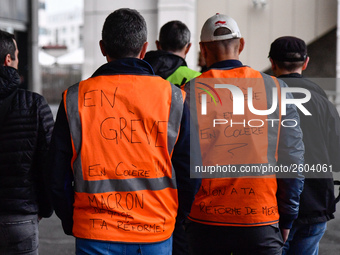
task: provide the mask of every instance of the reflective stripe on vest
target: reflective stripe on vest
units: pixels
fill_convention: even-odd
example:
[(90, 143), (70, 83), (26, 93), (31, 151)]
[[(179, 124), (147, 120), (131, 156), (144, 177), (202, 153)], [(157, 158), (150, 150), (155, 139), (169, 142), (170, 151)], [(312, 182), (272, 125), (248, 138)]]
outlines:
[(165, 240), (171, 236), (177, 211), (177, 193), (175, 173), (171, 163), (171, 155), (177, 139), (183, 110), (184, 94), (180, 89), (158, 77), (127, 75), (115, 75), (94, 77), (70, 87), (64, 94), (64, 101), (70, 128), (74, 155), (72, 161), (75, 183), (74, 224), (73, 231), (76, 237), (101, 240), (125, 242), (155, 242)]
[[(228, 70), (209, 70), (191, 82), (190, 93), (191, 109), (196, 109), (197, 123), (202, 156), (202, 166), (196, 168), (204, 178), (200, 189), (195, 198), (190, 215), (192, 220), (206, 224), (217, 225), (240, 226), (268, 225), (278, 222), (279, 217), (276, 198), (277, 184), (274, 172), (255, 171), (261, 168), (275, 167), (277, 160), (278, 139), (280, 130), (281, 117), (280, 113), (281, 107), (280, 100), (277, 100), (276, 110), (267, 115), (256, 115), (248, 109), (248, 105), (245, 101), (243, 114), (233, 114), (233, 98), (237, 101), (227, 88), (216, 88), (214, 84), (226, 84), (235, 86), (243, 92), (245, 100), (251, 96), (254, 108), (258, 110), (267, 110), (272, 108), (273, 88), (277, 90), (277, 97), (280, 98), (280, 85), (276, 79), (247, 67), (241, 67)], [(203, 93), (208, 95), (206, 115), (202, 114)], [(211, 167), (227, 170), (211, 174), (206, 172)], [(212, 127), (215, 119), (224, 120), (219, 124)], [(247, 87), (252, 87), (253, 95), (248, 95)], [(266, 120), (276, 120), (271, 122)]]

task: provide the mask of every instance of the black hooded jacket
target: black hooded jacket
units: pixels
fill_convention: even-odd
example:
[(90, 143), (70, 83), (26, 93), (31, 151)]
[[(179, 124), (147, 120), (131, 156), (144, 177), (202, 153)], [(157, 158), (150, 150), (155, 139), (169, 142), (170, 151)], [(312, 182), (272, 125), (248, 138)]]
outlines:
[(53, 212), (46, 185), (48, 178), (45, 166), (46, 157), (54, 123), (51, 111), (45, 100), (41, 95), (18, 88), (20, 82), (20, 78), (16, 69), (10, 67), (0, 66), (0, 111), (3, 111), (6, 99), (14, 92), (14, 96), (10, 102), (8, 109), (3, 121), (0, 124), (0, 215), (24, 214), (38, 214), (43, 217), (49, 217)]
[(155, 74), (160, 76), (164, 79), (166, 79), (173, 73), (181, 66), (187, 66), (186, 61), (182, 58), (181, 57), (171, 53), (162, 50), (158, 50), (156, 51), (150, 51), (146, 53), (144, 60), (148, 62), (152, 67), (155, 73)]
[[(305, 146), (305, 164), (303, 172), (306, 178), (303, 191), (301, 195), (298, 222), (309, 224), (324, 222), (330, 219), (334, 218), (335, 206), (334, 199), (334, 189), (332, 172), (340, 171), (340, 120), (339, 115), (335, 107), (328, 99), (324, 91), (316, 84), (296, 73), (287, 75), (283, 75), (277, 78), (283, 79), (289, 87), (305, 88), (311, 92), (311, 99), (302, 105), (312, 114), (310, 116), (306, 115), (299, 110), (301, 128), (303, 132), (303, 139)], [(304, 97), (301, 93), (293, 93), (295, 98)]]

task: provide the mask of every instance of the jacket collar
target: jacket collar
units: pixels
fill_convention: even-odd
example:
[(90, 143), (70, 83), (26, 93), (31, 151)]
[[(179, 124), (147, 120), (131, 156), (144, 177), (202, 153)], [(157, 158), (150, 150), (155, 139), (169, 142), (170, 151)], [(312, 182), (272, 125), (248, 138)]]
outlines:
[(241, 61), (233, 59), (229, 59), (231, 60), (226, 60), (218, 62), (215, 63), (210, 66), (209, 69), (214, 69), (229, 68), (242, 67), (243, 65)]
[(301, 74), (297, 73), (292, 73), (288, 74), (284, 74), (277, 77), (278, 78), (302, 78), (303, 76)]
[(92, 76), (93, 77), (104, 75), (125, 74), (135, 74), (150, 75), (154, 75), (154, 72), (151, 66), (145, 61), (140, 59), (134, 58), (121, 58), (123, 59), (118, 59), (111, 62), (109, 62), (103, 65), (96, 70)]
[(148, 62), (152, 67), (156, 74), (160, 76), (165, 79), (167, 78), (181, 66), (187, 66), (185, 60), (181, 57), (175, 54), (165, 51), (161, 50), (157, 50), (155, 51), (150, 51), (146, 53), (144, 60)]

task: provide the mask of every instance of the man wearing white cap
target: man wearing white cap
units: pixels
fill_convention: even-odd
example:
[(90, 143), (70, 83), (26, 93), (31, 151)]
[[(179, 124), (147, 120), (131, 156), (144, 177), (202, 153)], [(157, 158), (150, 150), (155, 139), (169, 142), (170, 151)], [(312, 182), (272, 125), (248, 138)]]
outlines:
[(199, 131), (192, 135), (192, 141), (198, 140), (200, 145), (202, 165), (196, 166), (192, 178), (203, 177), (202, 184), (193, 204), (186, 229), (192, 254), (234, 254), (262, 254), (279, 255), (294, 220), (298, 214), (300, 194), (303, 188), (304, 177), (292, 168), (303, 164), (304, 146), (302, 140), (302, 134), (299, 124), (299, 118), (295, 105), (282, 102), (280, 96), (283, 92), (290, 100), (293, 95), (282, 89), (287, 87), (285, 83), (242, 64), (238, 58), (245, 44), (235, 20), (225, 15), (216, 14), (205, 22), (202, 29), (200, 47), (209, 69), (200, 76), (185, 85), (185, 89), (190, 97), (190, 108), (193, 119), (192, 128)]

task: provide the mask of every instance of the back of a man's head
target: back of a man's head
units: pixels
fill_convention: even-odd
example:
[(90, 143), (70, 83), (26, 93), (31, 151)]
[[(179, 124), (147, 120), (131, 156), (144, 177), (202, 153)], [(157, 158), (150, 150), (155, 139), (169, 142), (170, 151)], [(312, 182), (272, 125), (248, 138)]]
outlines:
[(0, 65), (4, 65), (5, 59), (8, 54), (10, 54), (11, 59), (14, 60), (15, 60), (15, 55), (16, 47), (14, 42), (15, 36), (7, 32), (0, 30), (0, 60), (2, 64)]
[(296, 37), (290, 36), (284, 36), (276, 39), (271, 45), (270, 49), (269, 56), (280, 69), (290, 72), (294, 72), (295, 71), (303, 66), (308, 56), (307, 53), (307, 47), (305, 43), (302, 39)]
[(217, 14), (209, 18), (204, 24), (201, 31), (200, 42), (201, 50), (205, 56), (206, 61), (208, 66), (216, 62), (231, 59), (238, 59), (240, 53), (243, 49), (244, 41), (241, 35), (239, 27), (234, 19), (226, 15), (217, 13)]
[(147, 30), (146, 23), (143, 17), (136, 10), (125, 8), (116, 10), (107, 17), (103, 26), (102, 33), (102, 41), (105, 48), (106, 53), (109, 57), (113, 59), (117, 59), (129, 57), (137, 57), (141, 50), (144, 44), (147, 40)]
[(190, 41), (190, 36), (191, 36), (190, 32), (188, 28), (185, 24), (180, 21), (174, 20), (176, 21), (171, 21), (162, 26), (161, 31), (160, 29), (159, 41), (161, 48), (165, 51), (174, 52), (182, 50)]

